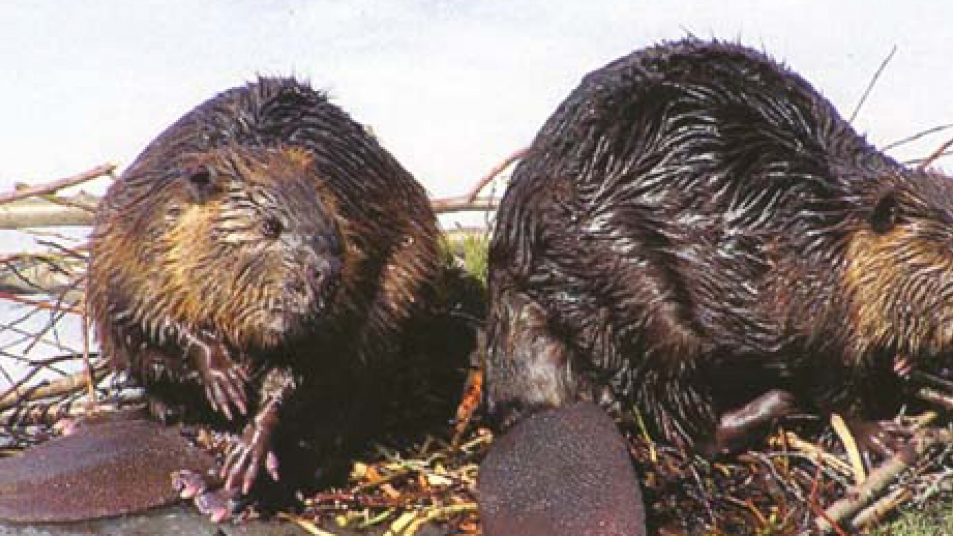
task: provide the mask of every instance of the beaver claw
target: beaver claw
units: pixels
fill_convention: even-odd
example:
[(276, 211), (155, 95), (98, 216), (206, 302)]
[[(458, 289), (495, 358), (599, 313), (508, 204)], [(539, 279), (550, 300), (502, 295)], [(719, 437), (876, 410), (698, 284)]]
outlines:
[(262, 469), (265, 469), (272, 479), (277, 482), (279, 478), (279, 469), (278, 457), (272, 449), (271, 440), (271, 429), (266, 426), (261, 426), (256, 422), (248, 425), (241, 438), (235, 440), (231, 445), (220, 475), (225, 481), (225, 489), (234, 491), (240, 489), (243, 494), (248, 494)]
[(213, 409), (222, 413), (229, 421), (233, 419), (233, 409), (240, 415), (245, 415), (249, 411), (245, 386), (248, 381), (248, 377), (243, 367), (234, 363), (228, 363), (224, 366), (214, 366), (203, 372), (206, 397)]
[(182, 499), (191, 499), (197, 508), (203, 515), (207, 515), (213, 523), (219, 523), (229, 518), (240, 509), (237, 493), (221, 487), (220, 482), (213, 477), (187, 470), (182, 470), (173, 475), (173, 485)]
[(186, 352), (200, 376), (205, 389), (206, 398), (214, 410), (223, 414), (227, 419), (232, 420), (235, 414), (246, 415), (248, 411), (248, 401), (246, 391), (246, 386), (249, 380), (248, 374), (240, 360), (233, 359), (229, 349), (216, 335), (205, 331), (194, 333), (180, 328), (180, 336), (186, 348)]

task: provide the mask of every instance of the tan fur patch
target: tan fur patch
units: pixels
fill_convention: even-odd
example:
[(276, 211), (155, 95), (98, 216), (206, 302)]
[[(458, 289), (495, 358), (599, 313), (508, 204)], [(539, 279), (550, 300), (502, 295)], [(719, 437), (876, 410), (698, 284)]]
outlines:
[(189, 205), (184, 209), (175, 226), (168, 231), (163, 238), (167, 248), (167, 263), (164, 270), (160, 271), (162, 279), (153, 283), (158, 285), (155, 296), (171, 295), (175, 298), (170, 303), (167, 312), (169, 316), (194, 327), (200, 323), (202, 318), (208, 318), (210, 304), (216, 301), (215, 297), (201, 295), (200, 289), (196, 282), (200, 278), (208, 275), (207, 268), (211, 223), (214, 216), (219, 209), (218, 203), (213, 201), (204, 205)]
[(848, 294), (848, 301), (858, 358), (875, 348), (894, 347), (897, 351), (912, 354), (939, 351), (949, 345), (950, 330), (942, 326), (945, 320), (936, 316), (950, 307), (938, 302), (941, 298), (931, 286), (942, 271), (953, 271), (953, 255), (912, 232), (907, 227), (899, 227), (883, 235), (878, 235), (868, 230), (857, 231), (852, 237), (847, 248), (844, 281)]
[(310, 151), (300, 147), (285, 147), (280, 152), (287, 158), (288, 162), (302, 170), (309, 169), (314, 166), (314, 156)]

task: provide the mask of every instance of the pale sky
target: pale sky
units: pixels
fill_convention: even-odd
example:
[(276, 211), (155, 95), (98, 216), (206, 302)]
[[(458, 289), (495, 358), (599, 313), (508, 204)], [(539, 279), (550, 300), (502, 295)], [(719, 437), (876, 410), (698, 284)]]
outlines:
[[(953, 72), (949, 55), (953, 49), (953, 2), (708, 1), (536, 0), (398, 0), (376, 1), (113, 0), (101, 1), (5, 0), (0, 15), (0, 64), (4, 81), (0, 86), (0, 156), (0, 192), (16, 181), (39, 181), (84, 170), (107, 160), (127, 166), (141, 149), (169, 123), (216, 92), (238, 85), (259, 74), (295, 74), (330, 92), (333, 100), (362, 122), (371, 125), (387, 148), (436, 195), (457, 194), (508, 153), (528, 143), (542, 122), (585, 73), (635, 49), (690, 33), (740, 41), (764, 50), (794, 67), (848, 116), (880, 63), (895, 44), (898, 51), (854, 124), (879, 145), (943, 123), (953, 123)], [(900, 157), (921, 156), (953, 134), (950, 130), (894, 153)]]

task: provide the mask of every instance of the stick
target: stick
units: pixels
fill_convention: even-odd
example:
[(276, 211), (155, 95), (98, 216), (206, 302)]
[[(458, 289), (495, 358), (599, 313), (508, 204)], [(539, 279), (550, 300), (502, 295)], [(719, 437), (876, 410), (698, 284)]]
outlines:
[(786, 432), (785, 440), (791, 448), (804, 453), (807, 457), (817, 459), (819, 467), (822, 464), (844, 475), (853, 475), (853, 470), (851, 465), (845, 462), (837, 456), (828, 452), (816, 445), (803, 440), (797, 436), (794, 432)]
[(920, 139), (929, 135), (953, 128), (953, 124), (943, 124), (930, 128), (896, 141), (887, 144), (881, 147), (881, 150), (885, 152), (900, 146)]
[(81, 314), (83, 332), (82, 336), (83, 346), (83, 351), (82, 355), (87, 387), (87, 402), (91, 407), (97, 403), (95, 371), (90, 358), (89, 331), (89, 320), (87, 302), (84, 296), (82, 307), (82, 316)]
[(940, 392), (934, 389), (927, 387), (923, 387), (917, 391), (916, 396), (922, 400), (939, 406), (949, 411), (953, 409), (953, 397), (948, 394)]
[(36, 197), (14, 201), (0, 205), (0, 229), (20, 229), (34, 227), (67, 226), (91, 226), (95, 216), (87, 207), (96, 205), (97, 198), (88, 194), (83, 194), (67, 197), (55, 197), (56, 201), (52, 201), (46, 194)]
[(917, 166), (916, 171), (922, 172), (936, 160), (944, 155), (945, 151), (953, 144), (953, 137), (943, 144), (929, 156), (924, 160)]
[(850, 517), (871, 503), (886, 490), (899, 474), (908, 469), (932, 447), (939, 444), (953, 442), (953, 432), (934, 429), (924, 429), (917, 431), (906, 446), (870, 473), (864, 484), (849, 490), (845, 497), (832, 504), (822, 515), (817, 517), (814, 523), (818, 533), (827, 534), (838, 524)]
[(887, 515), (899, 506), (910, 499), (912, 495), (909, 489), (903, 488), (897, 488), (870, 506), (859, 512), (851, 522), (852, 526), (858, 528), (864, 528), (882, 520)]
[(525, 147), (516, 151), (507, 157), (492, 169), (478, 181), (465, 198), (468, 202), (472, 202), (476, 200), (479, 194), (483, 189), (488, 184), (499, 175), (502, 171), (506, 169), (516, 161), (522, 158), (528, 152), (529, 148)]
[[(87, 372), (83, 371), (36, 387), (24, 389), (25, 393), (15, 390), (0, 398), (0, 410), (7, 409), (21, 403), (24, 399), (38, 400), (71, 393), (81, 390), (87, 386)], [(104, 365), (94, 370), (94, 381), (99, 381), (108, 374), (109, 368)]]
[(437, 214), (466, 211), (487, 211), (496, 209), (500, 200), (495, 197), (479, 197), (480, 192), (503, 171), (508, 168), (516, 161), (522, 158), (528, 152), (529, 148), (525, 147), (511, 154), (495, 166), (486, 174), (478, 180), (476, 184), (464, 195), (431, 200), (431, 206)]
[(13, 201), (39, 195), (52, 193), (60, 189), (82, 183), (104, 175), (112, 175), (116, 168), (115, 164), (104, 164), (76, 175), (55, 180), (48, 183), (22, 188), (9, 193), (0, 194), (0, 204), (4, 204)]
[(880, 76), (893, 57), (897, 50), (897, 45), (894, 45), (887, 57), (883, 60), (865, 90), (860, 100), (857, 104), (848, 121), (848, 123), (852, 124)]
[(495, 210), (499, 204), (499, 199), (486, 197), (470, 200), (468, 195), (431, 200), (431, 205), (435, 213), (439, 214), (446, 213), (468, 211), (484, 211)]
[(844, 446), (846, 454), (852, 468), (855, 484), (859, 486), (863, 484), (867, 477), (862, 458), (855, 439), (841, 416), (837, 414), (831, 414), (830, 421), (832, 427)]

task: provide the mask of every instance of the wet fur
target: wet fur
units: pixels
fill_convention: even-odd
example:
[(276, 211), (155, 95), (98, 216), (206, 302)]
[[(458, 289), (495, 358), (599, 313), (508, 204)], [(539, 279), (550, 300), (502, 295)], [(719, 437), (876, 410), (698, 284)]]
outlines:
[(294, 448), (301, 438), (312, 438), (319, 446), (316, 458), (353, 447), (372, 428), (389, 367), (397, 366), (405, 330), (430, 303), (439, 262), (437, 225), (423, 189), (368, 132), (322, 94), (293, 79), (266, 79), (221, 93), (185, 115), (151, 143), (108, 192), (101, 205), (94, 228), (88, 286), (88, 308), (104, 355), (138, 379), (154, 397), (202, 418), (217, 418), (202, 394), (202, 379), (190, 363), (182, 332), (204, 333), (226, 346), (230, 359), (248, 373), (249, 415), (226, 423), (237, 428), (246, 425), (273, 393), (281, 393), (276, 449)]
[(517, 167), (501, 205), (490, 253), (488, 342), (488, 399), (490, 410), (505, 426), (526, 413), (583, 399), (623, 408), (637, 406), (655, 430), (676, 443), (694, 445), (712, 438), (719, 416), (769, 389), (781, 388), (796, 394), (805, 406), (826, 410), (867, 404), (873, 377), (884, 377), (897, 353), (923, 359), (950, 352), (953, 333), (953, 189), (946, 177), (907, 168), (873, 148), (800, 76), (758, 52), (738, 45), (689, 39), (638, 51), (587, 75), (543, 126), (526, 157)]

